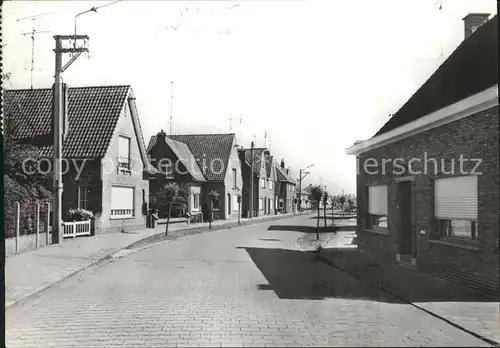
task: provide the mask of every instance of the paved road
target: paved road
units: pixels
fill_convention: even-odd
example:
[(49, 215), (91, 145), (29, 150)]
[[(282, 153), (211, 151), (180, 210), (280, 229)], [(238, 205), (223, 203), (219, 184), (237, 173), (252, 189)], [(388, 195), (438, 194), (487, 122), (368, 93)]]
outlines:
[(301, 235), (300, 226), (314, 223), (311, 215), (229, 230), (216, 231), (188, 237), (166, 243), (114, 260), (98, 268), (91, 269), (44, 293), (39, 298), (6, 311), (7, 347), (56, 347), (75, 346), (81, 347), (156, 346), (378, 346), (485, 346), (485, 343), (410, 305), (399, 303), (385, 294), (315, 259), (315, 254), (297, 251), (296, 242)]

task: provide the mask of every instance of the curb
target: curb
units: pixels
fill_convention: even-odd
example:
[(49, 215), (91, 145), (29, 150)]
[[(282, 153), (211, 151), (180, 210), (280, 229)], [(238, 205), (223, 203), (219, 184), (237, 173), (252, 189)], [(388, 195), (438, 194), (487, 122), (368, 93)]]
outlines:
[[(113, 258), (113, 255), (117, 254), (120, 251), (125, 249), (132, 250), (136, 244), (137, 245), (154, 241), (156, 239), (164, 238), (164, 231), (134, 242), (124, 247), (117, 249), (98, 259), (93, 261), (89, 264), (82, 267), (49, 284), (43, 286), (36, 290), (32, 293), (12, 301), (11, 301), (5, 305), (5, 311), (17, 305), (20, 305), (28, 301), (37, 297), (50, 288), (61, 283), (78, 274), (92, 267), (100, 265)], [(248, 220), (240, 223), (234, 222), (213, 226), (210, 230), (208, 226), (188, 228), (182, 230), (182, 235), (168, 239), (155, 243), (145, 245), (130, 253), (134, 253), (169, 241), (185, 237), (191, 235), (200, 234), (206, 231), (215, 231), (228, 229), (267, 222), (301, 216), (305, 216), (309, 214), (307, 211), (306, 213), (294, 215), (281, 215), (255, 220)]]
[(101, 263), (108, 261), (115, 252), (120, 251), (118, 250), (103, 257), (93, 261), (89, 264), (70, 273), (58, 280), (46, 285), (41, 287), (30, 294), (10, 302), (5, 305), (6, 310), (10, 308), (24, 303), (29, 300), (33, 299), (37, 297), (50, 288), (61, 283), (66, 280), (91, 267), (96, 266)]
[(315, 258), (319, 261), (329, 265), (330, 266), (359, 280), (386, 293), (394, 298), (412, 306), (430, 315), (443, 321), (459, 330), (460, 330), (492, 346), (500, 347), (500, 343), (481, 335), (466, 328), (436, 313), (430, 310), (424, 308), (412, 302), (381, 286), (374, 283), (365, 281), (360, 277), (355, 274), (337, 266), (333, 262), (318, 253)]

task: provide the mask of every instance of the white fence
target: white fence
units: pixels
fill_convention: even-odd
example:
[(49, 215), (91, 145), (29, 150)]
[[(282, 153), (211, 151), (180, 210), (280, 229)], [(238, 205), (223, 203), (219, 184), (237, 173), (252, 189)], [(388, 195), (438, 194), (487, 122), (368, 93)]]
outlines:
[(89, 220), (87, 221), (65, 222), (64, 223), (64, 227), (63, 238), (73, 238), (79, 236), (90, 236), (91, 234), (91, 221)]

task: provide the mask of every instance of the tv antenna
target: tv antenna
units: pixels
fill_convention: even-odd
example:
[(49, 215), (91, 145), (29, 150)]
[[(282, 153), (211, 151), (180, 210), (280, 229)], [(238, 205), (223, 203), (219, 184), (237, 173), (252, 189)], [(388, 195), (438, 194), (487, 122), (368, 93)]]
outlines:
[(240, 124), (239, 131), (239, 137), (238, 141), (241, 141), (241, 129), (242, 117), (240, 116), (237, 118), (230, 118), (230, 133), (232, 133), (232, 122), (234, 121), (238, 121), (238, 119)]
[(31, 76), (30, 81), (31, 79), (31, 89), (33, 89), (34, 70), (35, 62), (35, 38), (37, 34), (45, 34), (51, 32), (49, 31), (38, 31), (36, 30), (35, 21), (36, 20), (43, 16), (45, 16), (53, 13), (54, 12), (50, 12), (46, 13), (30, 16), (17, 19), (17, 22), (19, 22), (32, 19), (32, 31), (28, 32), (24, 32), (20, 34), (23, 36), (30, 35), (30, 36), (32, 43), (32, 48), (31, 67), (30, 72)]
[(172, 129), (173, 111), (173, 81), (170, 82), (171, 88), (171, 94), (170, 111), (170, 135), (172, 135)]

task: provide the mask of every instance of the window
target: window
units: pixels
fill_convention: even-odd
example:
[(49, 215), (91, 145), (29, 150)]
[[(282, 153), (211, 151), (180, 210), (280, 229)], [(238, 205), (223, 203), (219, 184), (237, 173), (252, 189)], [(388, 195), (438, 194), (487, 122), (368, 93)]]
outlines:
[(237, 187), (237, 171), (234, 167), (232, 170), (233, 180), (233, 187)]
[(111, 218), (125, 218), (134, 216), (134, 187), (127, 187), (113, 186), (111, 189)]
[(368, 227), (378, 229), (387, 229), (388, 225), (387, 216), (387, 211), (388, 207), (387, 202), (387, 185), (380, 185), (378, 186), (370, 186), (368, 190)]
[(271, 180), (269, 180), (269, 189), (273, 189), (273, 181)]
[(119, 150), (118, 165), (120, 169), (130, 169), (130, 138), (125, 136), (120, 135), (119, 138)]
[(173, 170), (173, 164), (169, 161), (163, 161), (163, 163), (160, 163), (159, 166), (160, 172), (163, 174), (165, 174), (165, 178), (168, 179), (174, 179)]
[(477, 176), (473, 175), (439, 179), (435, 180), (434, 192), (435, 198), (435, 215), (437, 222), (439, 237), (477, 240), (477, 217), (478, 205), (477, 182)]
[(259, 201), (259, 210), (263, 210), (263, 198), (260, 198)]
[(198, 211), (200, 208), (200, 195), (199, 193), (196, 193), (192, 194), (192, 210), (194, 211)]
[(88, 209), (88, 195), (89, 189), (87, 185), (79, 185), (78, 190), (78, 208), (83, 209)]
[(265, 179), (263, 178), (260, 179), (261, 188), (265, 188), (266, 187), (265, 184)]

